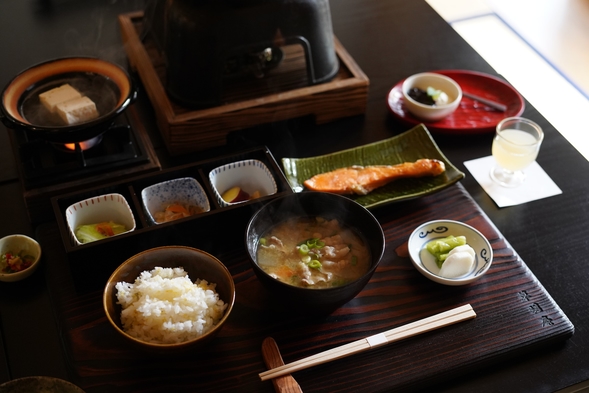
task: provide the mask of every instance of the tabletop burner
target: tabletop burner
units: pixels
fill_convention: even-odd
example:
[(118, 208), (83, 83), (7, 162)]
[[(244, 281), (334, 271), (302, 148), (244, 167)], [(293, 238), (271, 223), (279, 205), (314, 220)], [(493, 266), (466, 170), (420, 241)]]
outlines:
[(23, 169), (23, 182), (27, 188), (44, 186), (82, 178), (107, 171), (135, 164), (143, 163), (149, 160), (129, 125), (120, 124), (110, 128), (104, 133), (88, 141), (73, 144), (60, 144), (39, 139), (32, 138), (24, 132), (15, 132), (18, 142), (20, 159)]
[(123, 114), (103, 133), (89, 140), (70, 144), (51, 142), (24, 130), (9, 130), (10, 137), (24, 191), (24, 195), (31, 221), (36, 222), (53, 219), (50, 197), (109, 182), (147, 172), (161, 169), (160, 163), (147, 134), (132, 106)]
[(99, 135), (95, 137), (85, 141), (72, 143), (65, 143), (61, 144), (57, 143), (53, 143), (54, 147), (63, 152), (75, 152), (78, 154), (83, 154), (83, 152), (88, 150), (99, 144), (103, 140), (103, 135)]

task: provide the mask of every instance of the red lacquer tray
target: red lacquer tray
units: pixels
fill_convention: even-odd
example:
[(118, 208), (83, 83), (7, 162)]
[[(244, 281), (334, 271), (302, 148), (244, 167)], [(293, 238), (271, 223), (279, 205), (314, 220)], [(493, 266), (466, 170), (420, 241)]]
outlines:
[(494, 132), (496, 126), (503, 118), (522, 115), (525, 105), (523, 97), (509, 84), (497, 77), (483, 73), (465, 70), (438, 70), (433, 72), (445, 75), (455, 80), (464, 91), (487, 99), (501, 103), (507, 106), (507, 110), (503, 113), (471, 99), (463, 96), (460, 106), (453, 114), (437, 122), (424, 122), (414, 117), (409, 113), (405, 107), (401, 88), (404, 80), (399, 81), (390, 91), (387, 97), (387, 104), (393, 116), (406, 124), (411, 126), (423, 123), (431, 131), (435, 133), (456, 134), (476, 134)]

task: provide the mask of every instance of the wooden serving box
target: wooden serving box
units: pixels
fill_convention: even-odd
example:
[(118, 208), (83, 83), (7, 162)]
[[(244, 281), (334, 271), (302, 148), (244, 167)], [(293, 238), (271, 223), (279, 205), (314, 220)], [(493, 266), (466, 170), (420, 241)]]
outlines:
[(227, 87), (223, 93), (225, 103), (218, 107), (196, 110), (184, 107), (170, 100), (165, 89), (165, 73), (164, 60), (152, 40), (148, 37), (141, 39), (143, 11), (118, 15), (125, 49), (132, 69), (138, 73), (154, 108), (159, 129), (169, 152), (174, 155), (224, 145), (230, 132), (272, 122), (313, 115), (317, 124), (325, 123), (341, 118), (365, 113), (369, 83), (367, 77), (334, 36), (334, 43), (340, 66), (338, 74), (331, 82), (310, 86), (307, 82), (305, 56), (301, 47), (296, 45), (282, 47), (285, 57), (281, 64), (262, 79), (241, 81)]
[[(220, 157), (146, 174), (107, 184), (56, 196), (50, 199), (72, 275), (77, 289), (83, 292), (101, 287), (105, 281), (121, 262), (142, 251), (159, 246), (174, 245), (182, 245), (207, 250), (222, 248), (228, 244), (242, 241), (246, 226), (253, 214), (267, 201), (293, 192), (275, 159), (267, 148), (261, 147), (242, 151)], [(66, 219), (66, 211), (71, 205), (86, 199), (111, 193), (121, 194), (128, 202), (136, 222), (135, 230), (94, 242), (78, 245), (71, 237)], [(191, 177), (197, 180), (204, 189), (210, 205), (210, 211), (174, 221), (160, 224), (155, 224), (150, 221), (143, 206), (141, 192), (144, 188), (161, 182), (184, 177)], [(220, 206), (209, 179), (209, 172), (220, 166), (244, 160), (258, 160), (266, 165), (276, 182), (277, 190), (275, 194), (226, 207)]]

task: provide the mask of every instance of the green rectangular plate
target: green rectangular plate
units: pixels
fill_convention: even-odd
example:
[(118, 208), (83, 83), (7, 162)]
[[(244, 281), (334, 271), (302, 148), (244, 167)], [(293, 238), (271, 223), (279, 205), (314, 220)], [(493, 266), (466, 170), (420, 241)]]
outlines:
[(455, 183), (464, 178), (465, 174), (457, 169), (442, 153), (424, 125), (420, 124), (400, 135), (381, 141), (325, 155), (306, 158), (283, 158), (282, 163), (287, 180), (294, 192), (301, 192), (305, 190), (303, 182), (317, 174), (345, 167), (356, 165), (366, 166), (371, 165), (393, 165), (408, 162), (413, 162), (422, 158), (438, 159), (445, 163), (446, 171), (439, 176), (407, 179), (399, 179), (373, 191), (367, 195), (349, 195), (347, 196), (367, 208), (419, 197), (437, 192)]

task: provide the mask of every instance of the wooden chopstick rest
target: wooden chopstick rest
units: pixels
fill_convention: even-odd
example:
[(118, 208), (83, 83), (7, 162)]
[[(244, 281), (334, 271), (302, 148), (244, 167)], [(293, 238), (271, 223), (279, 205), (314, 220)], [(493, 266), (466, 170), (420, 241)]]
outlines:
[(285, 365), (277, 367), (259, 374), (262, 381), (269, 379), (275, 378), (304, 369), (348, 356), (396, 341), (423, 333), (476, 317), (476, 314), (469, 303), (467, 304), (393, 329), (331, 349)]
[[(262, 352), (265, 364), (270, 369), (277, 367), (284, 366), (284, 363), (278, 347), (274, 339), (268, 336), (262, 343)], [(295, 379), (290, 375), (286, 375), (272, 379), (272, 380), (276, 393), (302, 393), (302, 389)]]

